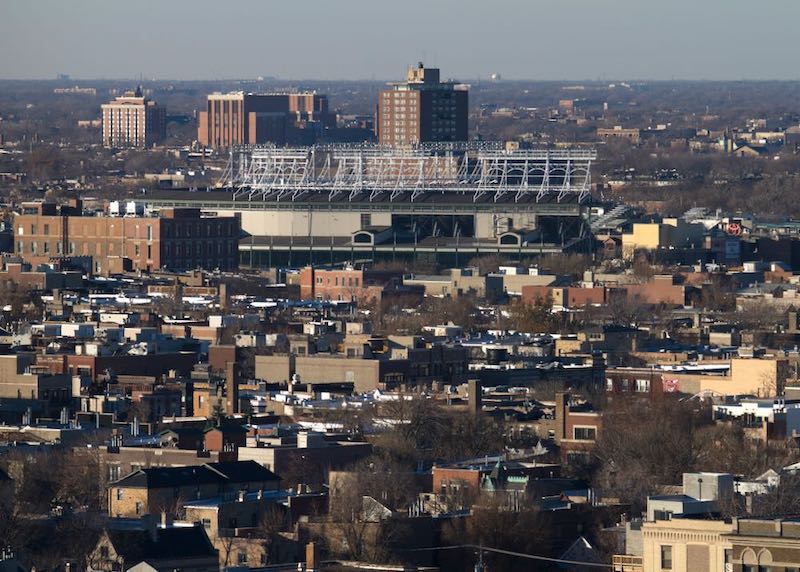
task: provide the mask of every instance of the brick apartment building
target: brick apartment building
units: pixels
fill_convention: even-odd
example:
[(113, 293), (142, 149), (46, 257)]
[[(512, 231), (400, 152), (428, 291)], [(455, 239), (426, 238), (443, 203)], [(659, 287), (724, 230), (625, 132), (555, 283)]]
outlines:
[(74, 200), (68, 205), (59, 206), (53, 203), (37, 202), (23, 203), (14, 218), (14, 251), (26, 262), (35, 265), (67, 257), (91, 257), (93, 272), (103, 274), (132, 270), (150, 271), (159, 269), (182, 270), (198, 268), (230, 270), (238, 267), (238, 243), (240, 223), (237, 217), (203, 217), (199, 209), (187, 208), (165, 209), (160, 216), (97, 216), (83, 215), (81, 200)]
[(165, 139), (166, 135), (166, 109), (142, 95), (141, 88), (137, 88), (136, 92), (128, 92), (111, 102), (102, 105), (102, 135), (104, 147), (127, 148), (141, 148), (148, 147)]
[(390, 84), (390, 89), (383, 90), (379, 93), (377, 133), (380, 144), (396, 146), (401, 145), (410, 145), (427, 142), (464, 141), (468, 139), (468, 90), (466, 86), (450, 82), (441, 82), (439, 68), (425, 68), (421, 62), (418, 66), (409, 68), (405, 82)]
[(261, 94), (234, 92), (225, 94), (217, 93), (208, 95), (206, 109), (198, 113), (198, 142), (203, 146), (215, 149), (223, 149), (242, 144), (254, 145), (271, 142), (279, 145), (313, 143), (318, 133), (327, 128), (336, 127), (335, 115), (329, 112), (327, 95), (313, 93)]
[(307, 267), (300, 272), (300, 294), (302, 299), (314, 299), (367, 302), (381, 299), (385, 287), (393, 282), (398, 283), (402, 280), (402, 273), (391, 271), (365, 270), (349, 268), (337, 269), (326, 269)]
[(561, 448), (562, 458), (568, 459), (573, 455), (585, 455), (593, 448), (602, 429), (602, 414), (586, 405), (574, 405), (568, 393), (558, 392), (556, 396), (555, 415), (556, 426), (555, 431), (555, 441)]

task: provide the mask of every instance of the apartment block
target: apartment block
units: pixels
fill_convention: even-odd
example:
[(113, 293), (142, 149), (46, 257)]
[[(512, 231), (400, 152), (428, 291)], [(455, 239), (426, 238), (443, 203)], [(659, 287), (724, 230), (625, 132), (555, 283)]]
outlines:
[(390, 84), (390, 89), (382, 90), (379, 95), (377, 131), (379, 142), (383, 145), (400, 146), (431, 142), (442, 142), (465, 141), (468, 137), (468, 89), (465, 85), (440, 81), (440, 70), (436, 68), (427, 68), (420, 62), (417, 67), (408, 68), (405, 82)]
[(335, 115), (329, 112), (327, 95), (314, 93), (260, 94), (233, 92), (228, 94), (214, 93), (207, 96), (206, 109), (198, 113), (198, 142), (203, 146), (215, 149), (224, 149), (239, 145), (254, 145), (268, 143), (283, 145), (289, 143), (313, 143), (319, 131), (336, 126)]
[(166, 109), (143, 95), (140, 87), (134, 92), (128, 92), (111, 102), (102, 105), (102, 130), (103, 146), (111, 148), (139, 148), (150, 147), (166, 138)]

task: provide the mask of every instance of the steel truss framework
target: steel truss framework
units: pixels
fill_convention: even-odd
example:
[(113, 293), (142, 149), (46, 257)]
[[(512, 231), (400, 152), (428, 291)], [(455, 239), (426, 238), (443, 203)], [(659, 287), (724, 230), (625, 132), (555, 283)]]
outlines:
[(313, 195), (327, 195), (329, 202), (341, 196), (351, 201), (400, 200), (418, 201), (423, 195), (437, 193), (456, 193), (472, 195), (473, 203), (487, 195), (496, 202), (503, 198), (517, 202), (523, 199), (539, 201), (548, 196), (555, 196), (558, 202), (568, 196), (577, 197), (580, 203), (589, 195), (591, 166), (597, 152), (592, 149), (565, 149), (505, 150), (497, 143), (466, 143), (423, 146), (405, 149), (370, 146), (334, 145), (288, 148), (270, 146), (242, 147), (233, 149), (220, 183), (233, 190), (234, 200), (296, 200)]

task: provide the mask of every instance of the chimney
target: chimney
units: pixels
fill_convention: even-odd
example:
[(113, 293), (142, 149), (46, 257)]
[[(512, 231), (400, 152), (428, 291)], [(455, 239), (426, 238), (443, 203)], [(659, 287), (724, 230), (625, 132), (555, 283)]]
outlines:
[(220, 307), (223, 311), (228, 309), (229, 305), (229, 297), (228, 293), (227, 284), (221, 282), (218, 287), (218, 294)]
[(234, 361), (226, 362), (225, 384), (226, 382), (226, 406), (225, 410), (228, 415), (239, 413), (239, 371), (238, 364)]
[(317, 543), (311, 542), (306, 545), (306, 569), (308, 572), (312, 572), (318, 569), (319, 557), (319, 549)]
[(152, 514), (147, 513), (142, 517), (142, 521), (145, 529), (150, 537), (151, 541), (155, 543), (158, 538), (156, 517)]
[(566, 433), (567, 419), (569, 411), (569, 404), (570, 394), (563, 392), (557, 392), (555, 397), (556, 397), (555, 417), (556, 425), (555, 437), (556, 443), (560, 445), (563, 439), (567, 437)]
[(480, 413), (482, 409), (482, 385), (480, 379), (470, 379), (468, 382), (468, 394), (469, 411), (474, 414)]

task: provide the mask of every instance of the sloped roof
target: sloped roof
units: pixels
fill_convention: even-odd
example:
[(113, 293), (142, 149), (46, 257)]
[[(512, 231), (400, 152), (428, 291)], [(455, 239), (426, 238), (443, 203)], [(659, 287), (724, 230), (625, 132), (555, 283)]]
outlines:
[(567, 550), (561, 555), (560, 559), (576, 562), (598, 563), (602, 563), (603, 561), (597, 551), (585, 537), (579, 536)]
[(238, 483), (280, 480), (280, 477), (254, 460), (244, 460), (246, 461), (222, 462), (207, 463), (205, 466), (216, 472), (226, 478), (230, 483)]
[(216, 557), (216, 552), (202, 527), (198, 526), (184, 527), (177, 527), (157, 528), (155, 542), (148, 531), (143, 529), (108, 529), (106, 533), (116, 553), (123, 557), (127, 563), (136, 563), (146, 560), (150, 561), (154, 560), (207, 557)]
[(197, 466), (167, 467), (160, 467), (140, 469), (112, 483), (110, 486), (138, 488), (164, 488), (218, 483), (227, 483), (232, 484), (254, 482), (279, 481), (280, 477), (253, 460), (210, 463)]
[(220, 474), (203, 465), (200, 466), (170, 467), (161, 467), (140, 469), (116, 481), (111, 485), (138, 488), (162, 488), (215, 483), (221, 480)]

